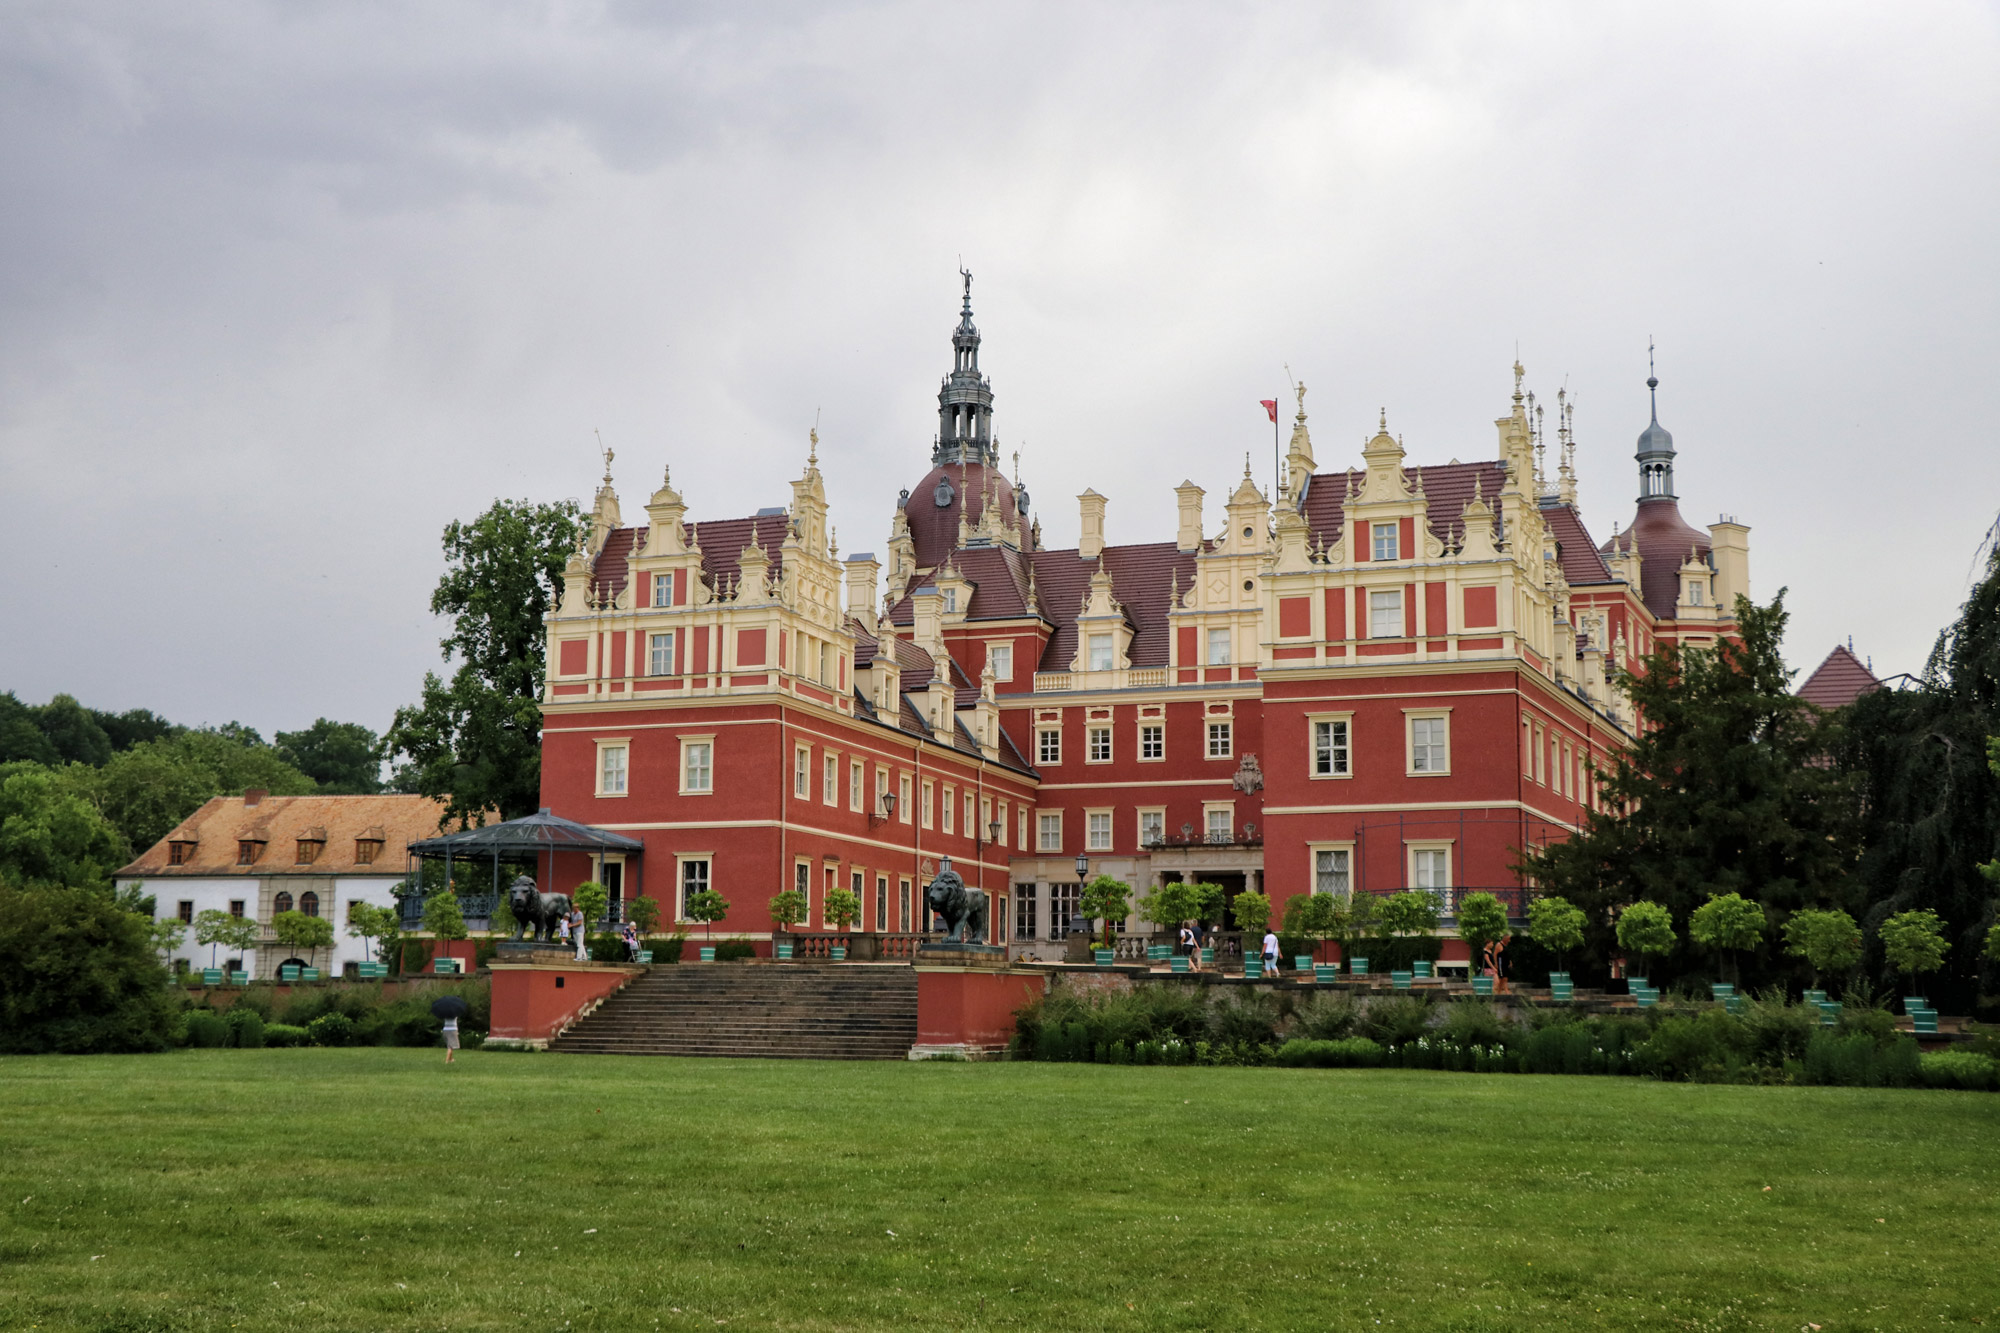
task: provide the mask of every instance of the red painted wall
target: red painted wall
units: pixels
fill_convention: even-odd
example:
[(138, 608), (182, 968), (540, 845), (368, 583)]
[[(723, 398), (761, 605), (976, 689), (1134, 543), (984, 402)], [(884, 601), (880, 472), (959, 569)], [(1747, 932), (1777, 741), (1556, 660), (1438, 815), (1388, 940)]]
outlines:
[(1015, 1029), (1013, 1011), (1047, 991), (1046, 977), (1040, 974), (962, 969), (917, 968), (919, 1045), (968, 1045), (990, 1049), (1005, 1048)]
[(608, 966), (563, 968), (540, 965), (499, 965), (493, 968), (489, 1037), (543, 1042), (557, 1035), (586, 1006), (618, 990), (643, 970)]

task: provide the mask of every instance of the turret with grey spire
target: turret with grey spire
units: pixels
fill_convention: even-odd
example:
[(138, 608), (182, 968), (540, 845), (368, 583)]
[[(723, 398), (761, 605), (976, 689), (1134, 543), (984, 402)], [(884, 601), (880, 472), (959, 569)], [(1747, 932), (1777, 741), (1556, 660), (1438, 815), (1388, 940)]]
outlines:
[(1640, 467), (1641, 487), (1640, 502), (1657, 498), (1674, 499), (1673, 461), (1675, 454), (1672, 436), (1658, 421), (1656, 390), (1659, 383), (1653, 369), (1653, 348), (1649, 341), (1649, 377), (1646, 382), (1652, 407), (1650, 424), (1638, 438), (1636, 457)]
[(980, 336), (974, 323), (970, 299), (971, 273), (961, 268), (964, 290), (961, 319), (953, 334), (954, 368), (943, 380), (939, 396), (940, 426), (932, 460), (933, 467), (954, 463), (972, 463), (999, 466), (999, 452), (991, 430), (992, 394), (990, 382), (981, 375), (978, 364)]

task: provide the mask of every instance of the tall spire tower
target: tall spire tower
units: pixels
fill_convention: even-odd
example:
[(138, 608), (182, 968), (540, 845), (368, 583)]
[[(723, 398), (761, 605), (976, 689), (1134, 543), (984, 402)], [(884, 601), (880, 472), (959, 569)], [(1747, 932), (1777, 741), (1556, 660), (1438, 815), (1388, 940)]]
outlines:
[(1653, 365), (1653, 345), (1649, 339), (1649, 376), (1646, 382), (1651, 402), (1651, 422), (1639, 437), (1635, 456), (1639, 464), (1641, 483), (1640, 502), (1658, 498), (1675, 499), (1673, 468), (1675, 453), (1672, 436), (1658, 421), (1656, 392), (1659, 383)]
[(971, 273), (961, 268), (963, 301), (960, 321), (953, 334), (954, 367), (941, 384), (939, 432), (932, 459), (933, 467), (949, 463), (999, 465), (999, 450), (991, 432), (992, 394), (990, 382), (982, 376), (977, 362), (981, 338), (975, 325), (970, 300)]

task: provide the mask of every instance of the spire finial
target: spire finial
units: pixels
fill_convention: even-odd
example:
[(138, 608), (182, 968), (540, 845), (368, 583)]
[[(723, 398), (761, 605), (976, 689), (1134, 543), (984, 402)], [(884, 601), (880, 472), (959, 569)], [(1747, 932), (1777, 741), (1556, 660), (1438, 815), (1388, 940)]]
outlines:
[(816, 467), (817, 461), (817, 445), (818, 441), (817, 428), (820, 418), (820, 409), (816, 409), (815, 422), (809, 432), (809, 467)]
[(1379, 408), (1378, 432), (1382, 433), (1386, 433), (1386, 407)]
[(1524, 376), (1524, 368), (1518, 357), (1518, 345), (1517, 348), (1517, 355), (1512, 367), (1514, 381), (1513, 402), (1518, 407), (1522, 404), (1523, 400), (1522, 384)]
[(1301, 381), (1295, 384), (1294, 388), (1297, 401), (1297, 421), (1302, 424), (1306, 421), (1306, 415), (1304, 409), (1304, 402), (1307, 390), (1306, 384)]
[(1655, 350), (1653, 336), (1649, 334), (1648, 352), (1649, 366), (1649, 376), (1646, 382), (1648, 387), (1652, 418), (1657, 422), (1657, 405), (1656, 392), (1658, 384), (1654, 363), (1655, 359)]
[(972, 277), (969, 271), (963, 265), (961, 260), (960, 272), (963, 280), (963, 309), (964, 313), (970, 314), (970, 288)]
[(605, 470), (603, 480), (603, 484), (608, 487), (612, 484), (611, 467), (616, 452), (603, 444), (600, 430), (593, 428), (593, 433), (597, 440), (604, 464)]
[(1251, 478), (1250, 455), (1246, 450), (1245, 459), (1245, 468), (1244, 475), (1246, 479)]
[(1013, 450), (1012, 456), (1014, 479), (1017, 486), (1020, 484), (1020, 449)]

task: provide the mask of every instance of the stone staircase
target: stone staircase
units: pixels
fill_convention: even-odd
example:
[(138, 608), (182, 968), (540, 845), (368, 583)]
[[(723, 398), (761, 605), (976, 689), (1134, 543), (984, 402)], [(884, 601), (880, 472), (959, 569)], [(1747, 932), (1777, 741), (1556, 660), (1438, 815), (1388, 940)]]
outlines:
[(655, 965), (551, 1042), (550, 1049), (563, 1052), (724, 1057), (905, 1060), (918, 1035), (916, 974), (908, 964), (854, 965), (729, 963)]

